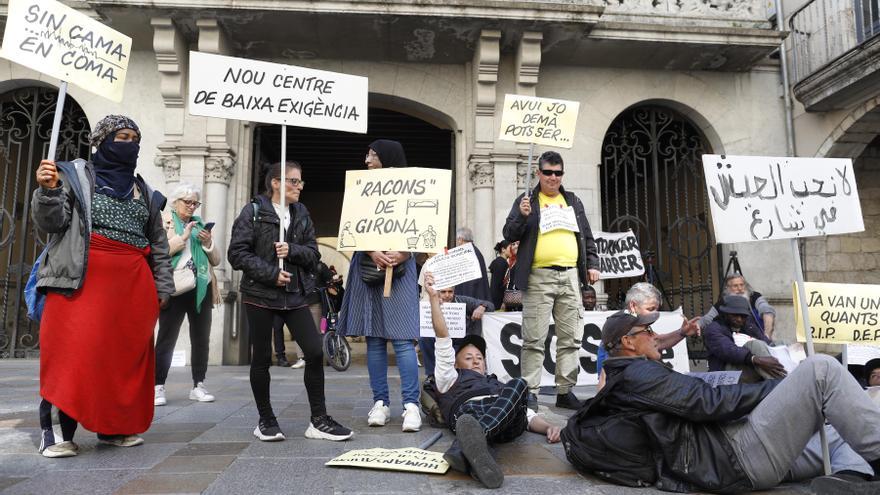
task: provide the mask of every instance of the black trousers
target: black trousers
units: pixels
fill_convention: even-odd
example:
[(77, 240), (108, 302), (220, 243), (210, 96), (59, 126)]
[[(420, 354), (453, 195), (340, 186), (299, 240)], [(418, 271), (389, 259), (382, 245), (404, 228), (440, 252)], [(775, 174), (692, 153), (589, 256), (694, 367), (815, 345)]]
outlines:
[(275, 316), (280, 316), (291, 332), (295, 341), (301, 346), (306, 364), (304, 371), (304, 383), (310, 404), (311, 414), (314, 417), (326, 414), (325, 400), (322, 339), (315, 325), (308, 306), (290, 310), (271, 309), (245, 304), (249, 327), (251, 352), (250, 381), (260, 418), (269, 418), (274, 416), (270, 400), (270, 369), (271, 365), (273, 325)]
[(156, 373), (155, 384), (164, 385), (166, 381), (174, 351), (184, 316), (188, 318), (191, 347), (191, 363), (193, 385), (205, 381), (208, 359), (210, 334), (212, 318), (212, 288), (209, 284), (199, 312), (196, 312), (196, 289), (191, 290), (181, 295), (170, 298), (168, 306), (159, 313), (159, 327), (155, 350), (156, 356)]
[[(63, 441), (72, 441), (78, 425), (76, 421), (59, 409), (58, 410), (59, 422), (61, 426)], [(52, 430), (52, 425), (51, 410), (54, 405), (42, 398), (39, 408), (39, 412), (41, 429), (46, 430)]]

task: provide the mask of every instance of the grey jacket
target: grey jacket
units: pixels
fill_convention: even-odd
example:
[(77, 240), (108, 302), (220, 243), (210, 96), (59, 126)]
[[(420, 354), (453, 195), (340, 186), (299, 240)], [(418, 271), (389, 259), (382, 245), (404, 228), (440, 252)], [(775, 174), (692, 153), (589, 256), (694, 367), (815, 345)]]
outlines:
[[(59, 187), (52, 189), (38, 188), (34, 191), (31, 204), (32, 219), (40, 230), (50, 234), (47, 252), (39, 267), (37, 289), (45, 292), (50, 290), (69, 295), (81, 288), (88, 261), (89, 242), (91, 233), (91, 207), (95, 181), (94, 171), (91, 163), (79, 159), (73, 162), (56, 162), (60, 178)], [(175, 291), (168, 243), (161, 216), (167, 199), (162, 194), (153, 190), (138, 176), (135, 182), (147, 205), (149, 216), (145, 231), (150, 247), (149, 261), (159, 298), (169, 297)]]

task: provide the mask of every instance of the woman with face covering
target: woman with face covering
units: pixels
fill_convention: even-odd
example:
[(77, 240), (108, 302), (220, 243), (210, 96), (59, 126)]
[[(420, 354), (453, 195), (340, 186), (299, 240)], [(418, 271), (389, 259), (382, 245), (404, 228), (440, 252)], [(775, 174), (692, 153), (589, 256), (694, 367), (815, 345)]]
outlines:
[(36, 173), (37, 188), (32, 197), (32, 217), (38, 228), (49, 234), (48, 250), (38, 272), (38, 290), (46, 294), (40, 334), (40, 393), (44, 400), (41, 411), (57, 406), (64, 442), (52, 444), (51, 425), (44, 425), (44, 440), (40, 450), (45, 457), (70, 457), (79, 451), (72, 439), (78, 424), (98, 434), (98, 441), (123, 448), (143, 444), (140, 434), (148, 429), (153, 417), (154, 348), (153, 333), (160, 307), (165, 306), (174, 290), (168, 245), (161, 215), (166, 199), (135, 175), (141, 134), (136, 123), (126, 116), (110, 115), (99, 121), (90, 137), (94, 152), (90, 163), (80, 159), (72, 162), (41, 161)]
[[(195, 212), (201, 206), (200, 189), (189, 183), (180, 183), (171, 194), (171, 208), (163, 216), (173, 267), (177, 274), (182, 270), (187, 270), (194, 285), (189, 285), (190, 289), (172, 297), (167, 307), (160, 312), (158, 333), (156, 343), (156, 371), (154, 405), (161, 406), (166, 405), (165, 384), (184, 315), (188, 318), (191, 349), (191, 368), (193, 384), (188, 399), (201, 402), (213, 402), (215, 398), (209, 393), (204, 384), (208, 362), (209, 342), (212, 318), (211, 312), (215, 304), (219, 304), (221, 300), (213, 267), (219, 265), (221, 256), (213, 241), (211, 230)], [(176, 286), (176, 291), (183, 289)]]
[[(368, 425), (373, 426), (385, 426), (391, 417), (387, 375), (387, 343), (392, 342), (400, 375), (403, 411), (402, 430), (406, 432), (418, 431), (421, 426), (419, 403), (419, 374), (414, 342), (419, 336), (417, 270), (413, 256), (406, 252), (387, 251), (355, 252), (351, 261), (345, 293), (339, 316), (337, 329), (342, 335), (366, 337), (368, 369), (374, 404), (368, 416)], [(403, 167), (407, 165), (402, 145), (396, 141), (378, 140), (370, 144), (365, 162), (368, 169), (388, 167)], [(362, 266), (362, 257), (370, 257), (371, 265), (384, 272), (387, 266), (404, 265), (404, 274), (392, 281), (390, 298), (383, 297), (383, 284), (368, 287), (362, 280), (361, 269), (371, 269)]]
[[(307, 209), (299, 200), (304, 184), (301, 164), (291, 161), (286, 163), (285, 178), (281, 180), (282, 163), (270, 164), (265, 177), (266, 191), (244, 206), (234, 223), (227, 256), (232, 268), (243, 271), (240, 287), (243, 306), (248, 322), (251, 350), (250, 381), (259, 416), (258, 424), (253, 433), (260, 441), (281, 441), (285, 438), (273, 410), (270, 399), (270, 373), (272, 350), (273, 323), (276, 317), (282, 319), (303, 351), (305, 362), (303, 378), (311, 413), (310, 423), (305, 433), (306, 438), (340, 441), (350, 439), (352, 431), (338, 423), (327, 413), (325, 401), (322, 339), (316, 327), (309, 306), (309, 295), (315, 288), (314, 271), (320, 257), (315, 236), (314, 226)], [(279, 242), (279, 227), (284, 231), (283, 242)], [(285, 199), (283, 209), (281, 203), (282, 193)]]

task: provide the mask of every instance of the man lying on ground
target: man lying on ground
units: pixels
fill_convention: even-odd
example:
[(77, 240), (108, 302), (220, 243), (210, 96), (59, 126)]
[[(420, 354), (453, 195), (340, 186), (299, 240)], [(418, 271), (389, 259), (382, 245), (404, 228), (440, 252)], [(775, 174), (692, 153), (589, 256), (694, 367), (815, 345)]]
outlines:
[(502, 443), (512, 441), (527, 429), (545, 435), (551, 444), (560, 440), (560, 428), (552, 425), (527, 407), (528, 384), (520, 377), (503, 384), (493, 375), (486, 375), (485, 357), (486, 343), (482, 337), (474, 334), (466, 335), (456, 353), (440, 308), (440, 296), (433, 286), (433, 277), (429, 272), (424, 279), (431, 306), (432, 321), (436, 339), (435, 351), (436, 365), (433, 383), (427, 382), (424, 389), (438, 402), (446, 423), (456, 435), (456, 439), (444, 457), (453, 469), (470, 474), (489, 488), (499, 488), (503, 482), (503, 473), (488, 449), (488, 443)]
[(803, 481), (823, 474), (819, 429), (824, 427), (829, 441), (833, 475), (816, 478), (811, 485), (815, 493), (832, 495), (880, 493), (880, 482), (869, 481), (880, 466), (880, 412), (853, 378), (836, 360), (824, 355), (810, 356), (782, 381), (770, 380), (759, 383), (719, 386), (715, 388), (698, 379), (675, 372), (661, 363), (656, 336), (650, 326), (660, 314), (637, 315), (622, 311), (608, 317), (602, 331), (602, 344), (612, 357), (605, 362), (607, 381), (604, 388), (569, 420), (561, 435), (568, 459), (578, 469), (619, 484), (682, 492), (701, 491), (728, 493), (767, 489), (785, 481)]

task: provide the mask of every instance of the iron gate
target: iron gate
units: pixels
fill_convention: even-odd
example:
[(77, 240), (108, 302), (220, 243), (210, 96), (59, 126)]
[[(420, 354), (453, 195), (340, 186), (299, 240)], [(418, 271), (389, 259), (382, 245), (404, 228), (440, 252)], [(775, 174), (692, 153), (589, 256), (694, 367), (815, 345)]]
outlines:
[[(26, 87), (0, 94), (0, 162), (3, 172), (0, 182), (0, 299), (0, 358), (17, 358), (38, 356), (39, 352), (39, 327), (27, 318), (22, 291), (34, 260), (45, 244), (47, 238), (35, 228), (30, 218), (30, 199), (35, 186), (34, 173), (39, 161), (47, 154), (57, 96), (57, 90), (41, 87)], [(88, 139), (90, 128), (85, 113), (69, 95), (64, 106), (56, 160), (71, 160), (79, 157), (88, 158), (90, 154)]]
[(621, 308), (627, 289), (635, 282), (646, 279), (662, 291), (667, 308), (672, 309), (681, 306), (687, 316), (702, 315), (714, 301), (713, 283), (718, 277), (719, 256), (708, 220), (708, 200), (702, 172), (701, 154), (711, 153), (707, 143), (697, 128), (683, 116), (672, 110), (657, 106), (639, 106), (622, 113), (611, 125), (603, 141), (601, 171), (603, 227), (611, 233), (632, 229), (638, 239), (647, 271), (642, 279), (614, 279), (606, 281), (605, 289), (609, 296), (609, 309)]

